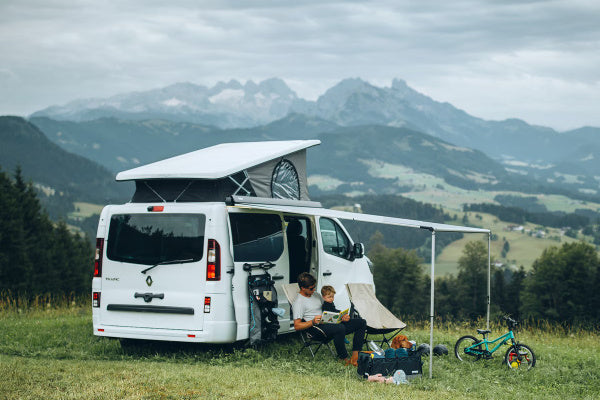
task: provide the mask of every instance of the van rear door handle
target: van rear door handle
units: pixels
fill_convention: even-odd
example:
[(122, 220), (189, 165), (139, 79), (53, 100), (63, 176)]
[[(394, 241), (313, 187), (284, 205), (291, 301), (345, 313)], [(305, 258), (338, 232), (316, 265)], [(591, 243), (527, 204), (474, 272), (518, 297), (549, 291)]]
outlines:
[(282, 275), (274, 275), (273, 277), (272, 275), (272, 280), (280, 280), (284, 278), (284, 276)]
[(328, 270), (324, 272), (323, 271), (323, 276), (328, 276), (332, 275), (332, 272)]

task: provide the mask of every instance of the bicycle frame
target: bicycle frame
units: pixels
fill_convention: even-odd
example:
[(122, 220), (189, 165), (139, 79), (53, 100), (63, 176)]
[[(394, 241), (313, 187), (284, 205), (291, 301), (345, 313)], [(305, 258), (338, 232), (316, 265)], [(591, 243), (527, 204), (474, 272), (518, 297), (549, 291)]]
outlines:
[[(475, 344), (464, 349), (465, 354), (471, 354), (480, 356), (491, 355), (503, 345), (512, 339), (512, 344), (517, 344), (516, 337), (511, 329), (508, 333), (504, 334), (497, 338), (493, 340), (489, 340), (484, 336), (483, 340)], [(496, 345), (490, 350), (489, 345), (493, 344), (500, 341), (501, 342)], [(479, 347), (485, 344), (485, 350)]]

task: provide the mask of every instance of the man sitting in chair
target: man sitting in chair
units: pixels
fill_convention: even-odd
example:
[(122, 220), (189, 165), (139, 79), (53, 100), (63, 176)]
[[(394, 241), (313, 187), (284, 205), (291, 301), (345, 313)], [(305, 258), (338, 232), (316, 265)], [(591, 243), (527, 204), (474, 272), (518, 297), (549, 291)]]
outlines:
[[(332, 338), (335, 346), (338, 358), (347, 365), (351, 365), (357, 366), (358, 354), (363, 345), (366, 327), (366, 323), (364, 319), (350, 319), (349, 315), (342, 316), (342, 323), (336, 324), (321, 324), (323, 298), (317, 293), (315, 293), (316, 284), (316, 280), (310, 273), (304, 272), (298, 276), (299, 294), (292, 305), (295, 331), (306, 330), (314, 337), (321, 337), (325, 340)], [(352, 357), (348, 358), (349, 356), (344, 343), (345, 335), (354, 332), (354, 336), (352, 346)]]

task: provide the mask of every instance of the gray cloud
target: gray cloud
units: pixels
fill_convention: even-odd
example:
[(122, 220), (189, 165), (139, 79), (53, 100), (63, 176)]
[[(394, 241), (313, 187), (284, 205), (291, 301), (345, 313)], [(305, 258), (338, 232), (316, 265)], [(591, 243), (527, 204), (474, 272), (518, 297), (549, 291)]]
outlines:
[(474, 115), (487, 119), (522, 118), (531, 123), (567, 128), (589, 124), (600, 126), (600, 115), (594, 107), (600, 100), (600, 4), (595, 1), (495, 1), (489, 0), (423, 1), (340, 1), (336, 2), (306, 1), (287, 2), (275, 1), (130, 1), (4, 0), (0, 5), (0, 114), (28, 114), (43, 107), (85, 97), (101, 97), (134, 90), (144, 90), (184, 81), (210, 85), (230, 78), (259, 80), (275, 76), (283, 78), (300, 96), (315, 98), (330, 86), (347, 77), (360, 77), (375, 84), (388, 86), (395, 77), (405, 79), (409, 85), (439, 101), (448, 101)]

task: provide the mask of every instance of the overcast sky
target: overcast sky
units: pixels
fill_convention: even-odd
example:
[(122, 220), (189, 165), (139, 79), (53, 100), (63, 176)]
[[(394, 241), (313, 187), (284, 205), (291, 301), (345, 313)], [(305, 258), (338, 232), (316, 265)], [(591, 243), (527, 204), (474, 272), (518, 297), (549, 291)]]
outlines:
[(337, 2), (289, 0), (270, 1), (140, 0), (0, 0), (0, 115), (26, 115), (46, 107), (80, 98), (103, 97), (125, 92), (152, 89), (178, 82), (189, 82), (211, 86), (221, 80), (259, 81), (271, 77), (281, 77), (301, 97), (313, 99), (344, 78), (359, 77), (378, 86), (390, 86), (393, 78), (403, 79), (413, 88), (439, 101), (446, 101), (474, 116), (497, 120), (514, 117), (536, 124), (563, 130), (587, 125), (600, 126), (600, 0), (519, 1), (499, 0), (439, 0), (341, 1)]

